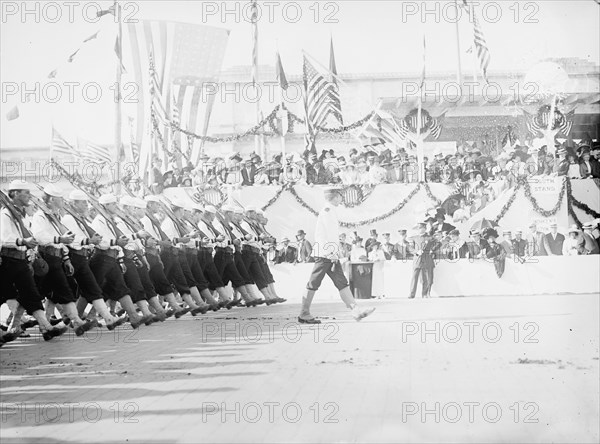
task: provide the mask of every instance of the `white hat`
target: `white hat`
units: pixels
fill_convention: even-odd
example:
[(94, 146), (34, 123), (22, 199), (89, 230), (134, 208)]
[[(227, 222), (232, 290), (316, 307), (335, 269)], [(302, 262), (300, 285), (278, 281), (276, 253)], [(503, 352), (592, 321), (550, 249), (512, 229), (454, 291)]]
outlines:
[(117, 199), (115, 195), (113, 194), (103, 194), (98, 200), (98, 202), (103, 205), (105, 205), (113, 203), (117, 203)]
[(141, 209), (146, 209), (147, 207), (147, 203), (145, 200), (138, 198), (131, 198), (132, 200), (131, 206)]
[(181, 199), (176, 197), (171, 200), (172, 207), (173, 206), (181, 208), (186, 208), (189, 206)]
[(222, 211), (225, 212), (234, 212), (236, 208), (231, 205), (223, 205), (221, 208)]
[(204, 211), (209, 213), (216, 214), (217, 212), (216, 208), (213, 206), (211, 205), (209, 205), (205, 207)]
[(255, 212), (258, 214), (262, 216), (266, 215), (265, 214), (265, 212), (263, 210), (259, 209)]
[(254, 206), (249, 205), (251, 206), (246, 206), (246, 212), (252, 211), (256, 212), (258, 207)]
[(49, 196), (62, 198), (64, 193), (55, 185), (53, 184), (48, 184), (45, 188), (44, 186), (43, 192)]
[(202, 204), (194, 202), (193, 202), (191, 206), (192, 209), (202, 212), (206, 211), (205, 210)]
[(237, 214), (244, 214), (244, 210), (241, 208), (237, 207), (235, 208), (234, 209), (234, 213)]
[(150, 195), (152, 194), (144, 196), (144, 200), (147, 202), (154, 202), (161, 203), (161, 201), (159, 197), (155, 195)]
[(568, 232), (570, 233), (574, 232), (579, 233), (581, 233), (581, 230), (576, 226), (578, 225), (572, 225), (569, 230)]
[(120, 203), (121, 205), (130, 206), (134, 206), (133, 202), (132, 204), (133, 199), (131, 196), (125, 195), (120, 198)]
[(74, 190), (69, 194), (68, 199), (72, 201), (88, 201), (88, 195), (84, 192), (80, 190)]
[(14, 180), (10, 182), (8, 189), (8, 191), (21, 190), (27, 190), (31, 191), (32, 189), (32, 185), (25, 181), (21, 180)]

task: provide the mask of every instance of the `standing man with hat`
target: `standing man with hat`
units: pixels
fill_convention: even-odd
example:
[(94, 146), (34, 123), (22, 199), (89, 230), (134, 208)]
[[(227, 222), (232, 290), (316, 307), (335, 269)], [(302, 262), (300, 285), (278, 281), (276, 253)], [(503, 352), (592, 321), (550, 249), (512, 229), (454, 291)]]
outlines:
[(529, 245), (531, 254), (533, 256), (546, 256), (549, 249), (549, 245), (547, 244), (547, 240), (544, 233), (538, 230), (536, 223), (531, 223), (529, 227), (530, 228), (530, 232), (526, 239)]
[(557, 223), (550, 223), (550, 233), (545, 234), (548, 255), (553, 256), (563, 255), (563, 244), (565, 240), (565, 236), (557, 232)]
[(301, 229), (297, 232), (296, 239), (298, 243), (297, 248), (297, 262), (301, 263), (312, 262), (312, 246), (310, 242), (306, 238), (306, 233)]
[(340, 262), (339, 233), (339, 222), (336, 212), (336, 208), (342, 201), (342, 196), (336, 188), (326, 188), (325, 193), (326, 205), (322, 208), (317, 219), (315, 234), (315, 242), (313, 253), (315, 264), (307, 285), (299, 317), (297, 322), (308, 324), (318, 324), (322, 322), (314, 318), (310, 313), (311, 303), (325, 276), (328, 275), (338, 290), (341, 298), (347, 307), (352, 310), (352, 314), (355, 320), (359, 321), (372, 313), (376, 308), (359, 309), (351, 292)]
[(40, 293), (35, 281), (31, 263), (36, 254), (34, 249), (38, 246), (38, 242), (32, 235), (24, 221), (24, 208), (29, 205), (31, 185), (24, 181), (14, 180), (8, 186), (8, 204), (12, 207), (4, 206), (0, 211), (0, 242), (2, 246), (0, 250), (1, 261), (0, 268), (0, 305), (11, 299), (16, 299), (19, 305), (15, 311), (8, 333), (1, 337), (1, 342), (8, 342), (17, 338), (21, 332), (21, 320), (24, 311), (35, 318), (45, 341), (66, 333), (66, 327), (53, 327), (46, 317), (42, 302), (43, 298)]
[(418, 224), (419, 234), (413, 238), (412, 250), (414, 258), (413, 261), (413, 273), (411, 281), (409, 299), (415, 299), (419, 276), (422, 280), (422, 297), (426, 298), (430, 297), (430, 293), (434, 278), (433, 271), (435, 266), (434, 257), (434, 253), (438, 245), (437, 241), (433, 238), (427, 230), (427, 225), (422, 222)]

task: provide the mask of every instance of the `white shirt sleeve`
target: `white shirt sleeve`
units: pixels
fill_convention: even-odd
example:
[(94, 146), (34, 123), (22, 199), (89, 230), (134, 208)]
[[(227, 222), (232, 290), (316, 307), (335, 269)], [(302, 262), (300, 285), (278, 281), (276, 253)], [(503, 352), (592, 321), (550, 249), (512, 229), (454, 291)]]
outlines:
[(315, 243), (313, 247), (313, 256), (328, 259), (338, 259), (341, 257), (339, 243), (339, 222), (334, 208), (330, 206), (325, 206), (319, 214), (316, 225), (315, 234)]
[(53, 246), (60, 247), (63, 245), (58, 243), (60, 235), (48, 219), (46, 215), (39, 209), (32, 217), (32, 221), (31, 230), (33, 235), (41, 246)]
[(68, 214), (62, 217), (61, 222), (68, 230), (75, 235), (74, 241), (69, 247), (79, 250), (83, 246), (89, 244), (89, 238), (87, 232), (82, 229), (72, 215)]
[(23, 239), (23, 235), (17, 227), (16, 222), (12, 218), (6, 208), (3, 208), (0, 213), (0, 243), (5, 247), (13, 248), (24, 251), (27, 249), (25, 246), (18, 245), (16, 241)]
[(102, 242), (96, 247), (100, 249), (105, 250), (116, 246), (116, 241), (115, 234), (113, 234), (112, 230), (108, 227), (107, 222), (103, 216), (97, 215), (95, 219), (92, 222), (91, 226), (95, 232), (102, 236)]

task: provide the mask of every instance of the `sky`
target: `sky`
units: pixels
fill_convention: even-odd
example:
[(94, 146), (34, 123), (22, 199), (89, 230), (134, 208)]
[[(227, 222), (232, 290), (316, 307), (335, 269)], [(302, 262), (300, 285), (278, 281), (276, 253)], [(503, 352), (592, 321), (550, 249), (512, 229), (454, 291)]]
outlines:
[[(2, 83), (0, 147), (49, 145), (52, 123), (71, 133), (80, 130), (84, 136), (98, 143), (111, 143), (113, 105), (110, 87), (115, 77), (115, 58), (113, 48), (116, 26), (112, 15), (95, 20), (96, 4), (106, 9), (111, 2), (76, 2), (71, 11), (63, 2), (53, 2), (58, 8), (47, 7), (44, 3), (28, 2), (30, 13), (23, 16), (23, 2), (2, 2), (2, 19), (0, 31), (0, 79)], [(452, 72), (457, 66), (456, 29), (453, 2), (369, 1), (342, 1), (260, 2), (262, 14), (259, 20), (259, 63), (273, 65), (276, 49), (280, 52), (286, 71), (297, 74), (301, 72), (303, 50), (324, 64), (328, 64), (330, 36), (334, 39), (338, 71), (342, 74), (406, 72), (419, 73), (422, 62), (422, 39), (425, 34), (427, 43), (427, 70)], [(539, 2), (523, 1), (480, 2), (476, 8), (491, 55), (490, 70), (526, 71), (537, 61), (550, 57), (576, 57), (600, 64), (600, 6), (593, 0), (548, 0)], [(245, 2), (152, 1), (130, 2), (122, 0), (125, 20), (158, 19), (204, 24), (231, 30), (222, 69), (251, 64), (252, 34)], [(38, 81), (43, 88), (50, 80), (47, 75), (58, 67), (62, 96), (52, 104), (54, 90), (48, 89), (38, 103), (22, 103), (19, 95), (9, 94), (14, 89), (30, 88)], [(74, 102), (69, 104), (67, 81), (85, 83), (92, 80), (101, 84), (102, 97), (95, 104), (84, 100), (81, 88), (73, 87)], [(472, 69), (473, 59), (467, 52), (472, 40), (472, 25), (464, 14), (458, 25), (460, 39), (463, 69)], [(99, 30), (98, 38), (85, 45), (70, 64), (65, 61), (82, 41)], [(16, 104), (22, 117), (9, 123), (4, 116)], [(429, 14), (423, 15), (424, 4)]]

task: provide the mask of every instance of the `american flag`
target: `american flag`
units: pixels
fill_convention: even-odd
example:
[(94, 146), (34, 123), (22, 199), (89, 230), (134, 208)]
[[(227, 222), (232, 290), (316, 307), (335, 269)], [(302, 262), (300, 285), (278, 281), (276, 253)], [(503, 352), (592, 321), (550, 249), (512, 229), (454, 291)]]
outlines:
[(377, 110), (372, 117), (361, 129), (358, 135), (361, 138), (377, 138), (385, 140), (386, 143), (390, 143), (395, 146), (399, 147), (404, 145), (403, 141), (405, 140), (407, 132), (406, 129), (402, 130), (402, 121), (394, 116), (384, 111)]
[(78, 150), (67, 142), (57, 130), (53, 126), (52, 131), (51, 159), (55, 159), (57, 157), (66, 156), (79, 157)]
[[(550, 116), (550, 106), (546, 105), (540, 112), (537, 116), (525, 112), (526, 118), (526, 124), (529, 132), (535, 136), (539, 136), (543, 135), (543, 131), (547, 130), (549, 126)], [(556, 109), (555, 111), (554, 119), (552, 127), (558, 129), (565, 137), (569, 135), (571, 131), (573, 123), (574, 109), (565, 115)]]
[(109, 147), (104, 147), (93, 143), (89, 141), (79, 137), (77, 142), (79, 155), (84, 161), (92, 162), (102, 164), (107, 163), (109, 164), (114, 161), (114, 155)]
[[(123, 42), (123, 61), (129, 72), (128, 76), (139, 86), (135, 107), (130, 113), (135, 119), (134, 144), (140, 149), (139, 168), (143, 172), (149, 169), (153, 150), (152, 141), (153, 127), (151, 117), (153, 112), (158, 121), (161, 134), (167, 143), (171, 136), (168, 121), (173, 104), (171, 98), (174, 94), (182, 126), (193, 132), (198, 132), (197, 128), (203, 120), (210, 102), (207, 92), (218, 80), (229, 34), (228, 30), (202, 25), (161, 21), (141, 20), (136, 23), (128, 23), (124, 29)], [(156, 148), (164, 160), (162, 142)]]
[(419, 127), (421, 130), (421, 134), (430, 131), (429, 136), (433, 136), (437, 140), (441, 133), (442, 128), (438, 120), (438, 119), (432, 117), (426, 110), (422, 110), (420, 123), (418, 122), (418, 109), (412, 109), (402, 121), (400, 126), (402, 133), (415, 132)]
[(488, 82), (487, 75), (487, 71), (490, 61), (490, 53), (479, 21), (475, 12), (474, 5), (470, 4), (467, 0), (463, 0), (462, 6), (470, 15), (473, 23), (474, 31), (474, 45), (476, 50), (480, 68), (486, 82)]
[(318, 132), (318, 127), (322, 127), (330, 113), (342, 115), (339, 106), (339, 95), (336, 103), (334, 92), (335, 85), (325, 79), (304, 56), (303, 68), (304, 94), (304, 104), (306, 117), (307, 133), (305, 137), (305, 146), (309, 151), (316, 152), (316, 148), (314, 144), (316, 136)]

